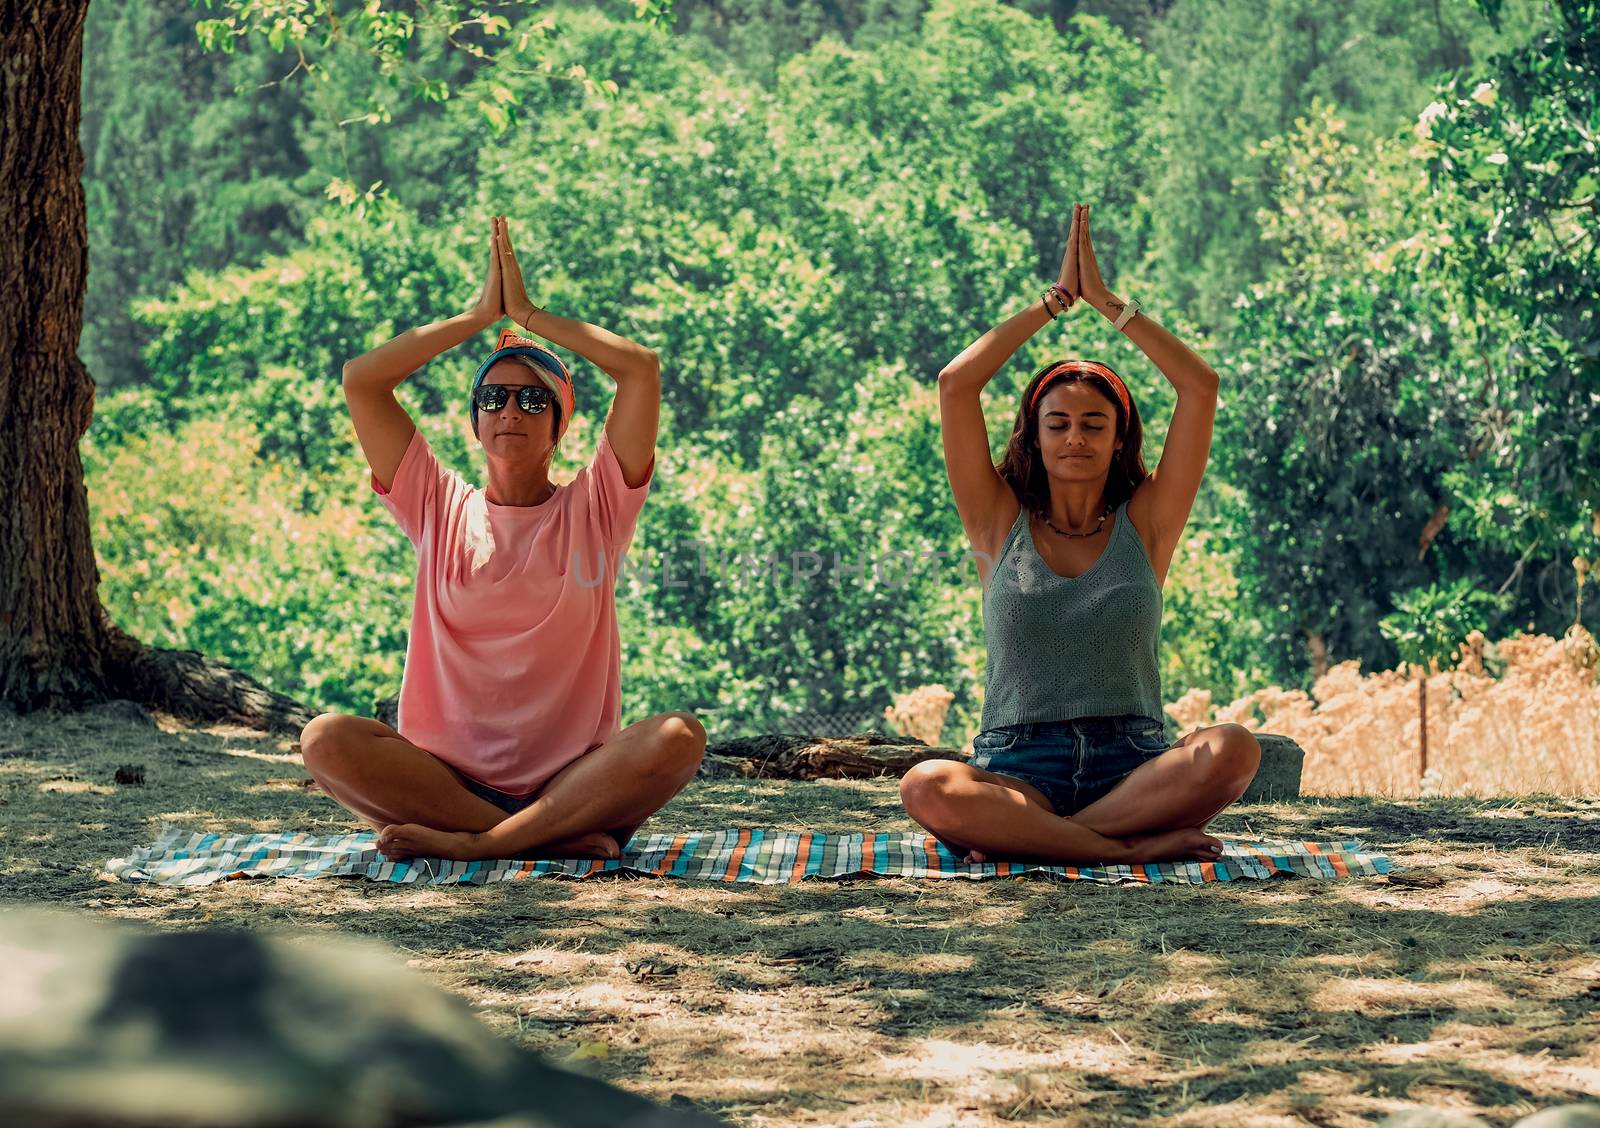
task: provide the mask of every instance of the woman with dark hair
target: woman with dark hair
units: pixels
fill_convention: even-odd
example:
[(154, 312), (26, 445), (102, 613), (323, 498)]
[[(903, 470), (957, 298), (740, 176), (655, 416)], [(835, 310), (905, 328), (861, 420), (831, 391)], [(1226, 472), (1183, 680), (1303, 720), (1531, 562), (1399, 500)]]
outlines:
[[(1168, 744), (1157, 661), (1162, 586), (1201, 483), (1211, 442), (1220, 379), (1203, 360), (1153, 320), (1106, 288), (1089, 239), (1088, 206), (1077, 204), (1059, 279), (1040, 300), (983, 335), (939, 373), (941, 418), (948, 479), (984, 585), (984, 625), (988, 657), (983, 715), (971, 762), (926, 761), (905, 774), (900, 790), (909, 815), (972, 862), (992, 855), (1066, 862), (1136, 862), (1219, 856), (1222, 843), (1203, 828), (1244, 792), (1259, 765), (1260, 745), (1246, 728), (1230, 723), (1198, 729)], [(1004, 458), (993, 465), (979, 397), (984, 386), (1020, 345), (1080, 298), (1123, 330), (1173, 385), (1178, 397), (1160, 462), (1152, 473), (1143, 466), (1140, 414), (1121, 378), (1105, 364), (1075, 358), (1052, 363), (1035, 374), (1025, 389)]]

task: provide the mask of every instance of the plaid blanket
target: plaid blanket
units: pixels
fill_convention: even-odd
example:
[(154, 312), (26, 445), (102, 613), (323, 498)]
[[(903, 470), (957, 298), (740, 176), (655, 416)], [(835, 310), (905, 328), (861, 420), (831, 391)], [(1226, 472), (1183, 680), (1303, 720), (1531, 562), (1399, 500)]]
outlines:
[(1255, 841), (1223, 838), (1224, 851), (1219, 860), (1073, 866), (1011, 862), (963, 863), (934, 838), (915, 832), (833, 834), (740, 827), (712, 832), (634, 836), (618, 860), (498, 860), (463, 862), (423, 858), (392, 862), (377, 851), (373, 832), (327, 837), (291, 833), (240, 835), (199, 834), (168, 825), (154, 844), (107, 863), (107, 873), (122, 880), (194, 887), (232, 878), (357, 876), (377, 881), (422, 884), (477, 884), (549, 875), (579, 878), (618, 872), (730, 882), (769, 884), (869, 876), (976, 879), (1020, 875), (1104, 883), (1202, 883), (1292, 875), (1320, 878), (1386, 874), (1390, 867), (1387, 855), (1366, 852), (1359, 841)]

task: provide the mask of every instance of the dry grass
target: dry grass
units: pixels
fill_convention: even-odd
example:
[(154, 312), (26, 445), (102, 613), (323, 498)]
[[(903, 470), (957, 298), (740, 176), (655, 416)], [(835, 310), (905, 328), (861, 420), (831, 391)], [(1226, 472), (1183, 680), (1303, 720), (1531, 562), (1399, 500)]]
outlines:
[[(209, 923), (337, 931), (382, 938), (434, 981), (470, 1001), (492, 1028), (556, 1058), (604, 1042), (606, 1054), (587, 1065), (618, 1084), (664, 1101), (680, 1094), (741, 1125), (997, 1125), (1001, 1124), (1354, 1125), (1417, 1103), (1472, 1109), (1502, 1121), (1554, 1103), (1600, 1095), (1600, 800), (1535, 796), (1390, 801), (1334, 797), (1232, 810), (1212, 825), (1220, 833), (1358, 837), (1389, 852), (1402, 872), (1441, 880), (1433, 887), (1371, 879), (1331, 882), (1292, 880), (1194, 888), (877, 880), (767, 888), (642, 879), (536, 880), (482, 888), (406, 888), (343, 880), (232, 882), (194, 892), (103, 882), (100, 863), (154, 837), (163, 819), (216, 831), (344, 830), (352, 821), (313, 789), (289, 746), (245, 733), (161, 731), (89, 716), (0, 718), (0, 895), (179, 928)], [(836, 829), (907, 827), (892, 781), (791, 784), (722, 781), (693, 784), (654, 824), (703, 829), (742, 823)], [(143, 764), (144, 786), (114, 785), (117, 765)]]
[[(1182, 728), (1228, 721), (1292, 738), (1306, 751), (1302, 790), (1307, 795), (1441, 796), (1489, 796), (1532, 793), (1579, 795), (1600, 793), (1600, 683), (1596, 679), (1594, 639), (1579, 628), (1563, 640), (1535, 634), (1489, 644), (1479, 632), (1469, 636), (1461, 669), (1428, 677), (1429, 777), (1425, 784), (1420, 774), (1418, 681), (1394, 670), (1363, 677), (1356, 662), (1337, 664), (1306, 693), (1271, 687), (1219, 708), (1213, 708), (1209, 692), (1193, 691), (1168, 708)], [(1485, 660), (1504, 671), (1497, 677), (1487, 673)]]

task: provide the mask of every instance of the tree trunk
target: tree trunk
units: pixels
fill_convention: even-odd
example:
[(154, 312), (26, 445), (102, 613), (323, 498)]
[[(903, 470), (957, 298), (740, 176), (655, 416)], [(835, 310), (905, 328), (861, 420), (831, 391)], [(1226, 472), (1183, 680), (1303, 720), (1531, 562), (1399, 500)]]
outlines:
[(1328, 671), (1327, 649), (1324, 635), (1319, 631), (1305, 628), (1306, 639), (1309, 653), (1311, 659), (1313, 678), (1319, 681)]
[(1420, 749), (1420, 770), (1419, 779), (1426, 776), (1428, 768), (1427, 700), (1427, 671), (1425, 668), (1419, 683)]
[(151, 650), (113, 626), (100, 603), (79, 442), (93, 416), (94, 383), (76, 353), (81, 331), (87, 264), (86, 215), (79, 136), (83, 25), (89, 0), (0, 0), (0, 65), (5, 70), (0, 99), (0, 483), (5, 499), (0, 509), (0, 701), (22, 710), (74, 707), (123, 696), (197, 720), (224, 720), (288, 730), (310, 715), (303, 706), (195, 653)]
[(1417, 558), (1419, 562), (1424, 558), (1427, 550), (1445, 526), (1450, 512), (1450, 506), (1446, 503), (1440, 503), (1433, 512), (1424, 527), (1419, 537), (1418, 552)]

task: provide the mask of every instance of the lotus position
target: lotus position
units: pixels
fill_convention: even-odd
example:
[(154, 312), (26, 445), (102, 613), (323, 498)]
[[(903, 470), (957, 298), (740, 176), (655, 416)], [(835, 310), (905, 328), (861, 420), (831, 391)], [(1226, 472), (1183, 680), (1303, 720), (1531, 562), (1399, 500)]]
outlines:
[[(971, 862), (993, 856), (1077, 863), (1216, 858), (1222, 845), (1203, 828), (1248, 788), (1259, 763), (1260, 745), (1247, 729), (1230, 723), (1198, 729), (1172, 745), (1167, 738), (1157, 659), (1163, 584), (1202, 480), (1211, 442), (1220, 378), (1204, 361), (1132, 303), (1108, 291), (1091, 245), (1087, 206), (1078, 205), (1058, 281), (1036, 302), (977, 339), (939, 374), (941, 421), (948, 478), (984, 586), (983, 617), (988, 659), (983, 712), (971, 762), (927, 761), (904, 775), (900, 791), (909, 815)], [(1176, 404), (1159, 464), (1152, 473), (1143, 466), (1141, 417), (1125, 384), (1107, 365), (1071, 358), (1046, 365), (1027, 383), (1002, 462), (992, 463), (979, 392), (1020, 345), (1081, 298), (1131, 339), (1177, 390)]]
[[(344, 366), (343, 387), (359, 443), (372, 470), (372, 488), (416, 549), (416, 591), (396, 728), (366, 717), (326, 714), (313, 719), (300, 738), (305, 765), (324, 790), (379, 831), (378, 846), (391, 859), (417, 855), (464, 859), (513, 856), (616, 857), (635, 829), (693, 778), (705, 749), (705, 731), (693, 716), (678, 711), (650, 717), (620, 730), (620, 650), (613, 586), (651, 482), (660, 403), (659, 363), (655, 353), (603, 328), (554, 315), (529, 301), (503, 216), (491, 220), (488, 278), (476, 306), (467, 313), (407, 331)], [(478, 367), (465, 407), (488, 464), (487, 485), (479, 489), (444, 467), (393, 393), (408, 374), (509, 315), (528, 335), (503, 332), (497, 349)], [(573, 416), (575, 395), (567, 368), (537, 337), (574, 351), (616, 381), (616, 394), (592, 459), (568, 485), (549, 481), (551, 459)]]

